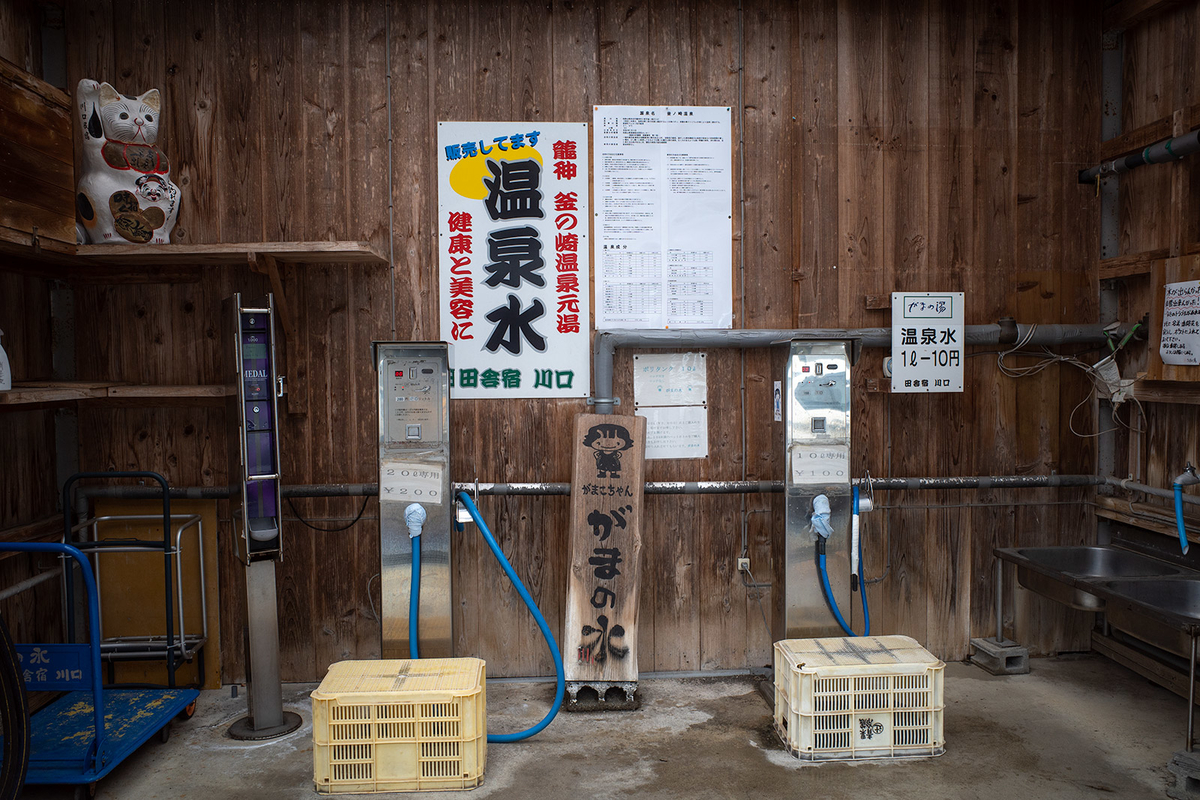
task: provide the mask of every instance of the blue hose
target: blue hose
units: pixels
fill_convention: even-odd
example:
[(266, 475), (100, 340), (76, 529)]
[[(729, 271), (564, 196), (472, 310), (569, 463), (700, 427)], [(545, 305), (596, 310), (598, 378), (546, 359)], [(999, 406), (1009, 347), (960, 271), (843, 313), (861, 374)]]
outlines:
[[(841, 614), (840, 609), (833, 594), (828, 578), (826, 556), (824, 549), (825, 540), (821, 538), (818, 544), (818, 566), (822, 589), (830, 609), (839, 625), (847, 635), (855, 637), (859, 636), (845, 620)], [(864, 612), (865, 626), (862, 636), (868, 636), (870, 632), (870, 622), (865, 591), (862, 591), (862, 603)], [(859, 509), (858, 496), (858, 487), (853, 487), (852, 491), (853, 499), (853, 510), (856, 515)], [(860, 563), (862, 550), (860, 537), (859, 547)]]
[(418, 644), (419, 603), (420, 591), (421, 561), (421, 535), (411, 537), (411, 571), (409, 617), (409, 646), (410, 658), (419, 659)]
[(1175, 513), (1178, 533), (1180, 541), (1182, 553), (1187, 555), (1189, 547), (1185, 527), (1183, 512), (1183, 493), (1181, 484), (1175, 482), (1174, 489)]
[(565, 675), (562, 657), (555, 639), (544, 617), (526, 588), (503, 553), (490, 530), (467, 493), (461, 491), (458, 496), (472, 517), (493, 554), (531, 612), (541, 631), (554, 660), (556, 673), (556, 693), (551, 708), (541, 721), (527, 730), (508, 734), (488, 734), (487, 741), (493, 743), (502, 743), (519, 741), (534, 736), (550, 724), (562, 704), (565, 693)]

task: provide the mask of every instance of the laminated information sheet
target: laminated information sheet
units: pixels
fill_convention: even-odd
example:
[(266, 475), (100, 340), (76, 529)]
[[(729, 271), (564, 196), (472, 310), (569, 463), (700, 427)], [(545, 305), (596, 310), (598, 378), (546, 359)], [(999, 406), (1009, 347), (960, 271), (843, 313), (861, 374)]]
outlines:
[(594, 106), (594, 175), (596, 328), (730, 328), (732, 324), (732, 156), (730, 108), (724, 107)]
[(1163, 318), (1160, 345), (1160, 356), (1164, 364), (1175, 365), (1200, 365), (1200, 281), (1186, 281), (1165, 284)]

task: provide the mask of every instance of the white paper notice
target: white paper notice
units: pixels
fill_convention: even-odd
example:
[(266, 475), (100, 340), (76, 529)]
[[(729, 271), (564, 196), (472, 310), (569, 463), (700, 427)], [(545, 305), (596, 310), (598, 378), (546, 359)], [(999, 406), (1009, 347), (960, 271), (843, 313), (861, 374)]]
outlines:
[(832, 482), (844, 480), (848, 477), (848, 448), (844, 446), (796, 445), (791, 450), (792, 483), (806, 483), (825, 480)]
[(730, 328), (732, 324), (732, 169), (731, 118), (729, 107), (594, 106), (594, 173), (596, 328)]
[(1160, 356), (1164, 364), (1177, 365), (1200, 365), (1200, 280), (1165, 284), (1164, 308), (1160, 347)]
[(707, 425), (707, 406), (677, 406), (673, 407), (650, 407), (637, 410), (636, 414), (647, 419), (645, 459), (678, 459), (705, 458), (708, 454)]
[(442, 503), (442, 470), (439, 466), (389, 459), (383, 459), (380, 464), (380, 501), (406, 502)]
[(702, 405), (706, 403), (706, 353), (680, 353), (676, 354), (656, 354), (634, 355), (634, 392), (635, 406)]

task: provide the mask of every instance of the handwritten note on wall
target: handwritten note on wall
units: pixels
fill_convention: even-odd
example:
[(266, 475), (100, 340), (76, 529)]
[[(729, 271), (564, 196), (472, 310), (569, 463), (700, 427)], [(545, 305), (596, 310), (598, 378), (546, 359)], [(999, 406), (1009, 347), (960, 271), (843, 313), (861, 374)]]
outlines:
[(1200, 280), (1189, 281), (1165, 284), (1163, 319), (1160, 346), (1160, 355), (1164, 364), (1177, 365), (1200, 365)]

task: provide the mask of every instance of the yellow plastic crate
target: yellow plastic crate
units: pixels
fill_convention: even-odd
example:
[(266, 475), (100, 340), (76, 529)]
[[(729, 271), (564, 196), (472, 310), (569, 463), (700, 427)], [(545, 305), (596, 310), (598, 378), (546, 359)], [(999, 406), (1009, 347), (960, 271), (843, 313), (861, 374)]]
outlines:
[(873, 637), (805, 639), (777, 641), (774, 648), (775, 702), (774, 727), (789, 751), (803, 760), (818, 761), (928, 757), (944, 753), (944, 664), (906, 635)]
[(486, 715), (485, 662), (478, 658), (444, 659), (347, 661), (334, 664), (317, 690), (312, 693), (314, 778), (317, 793), (359, 793), (472, 789), (481, 783), (486, 763)]

